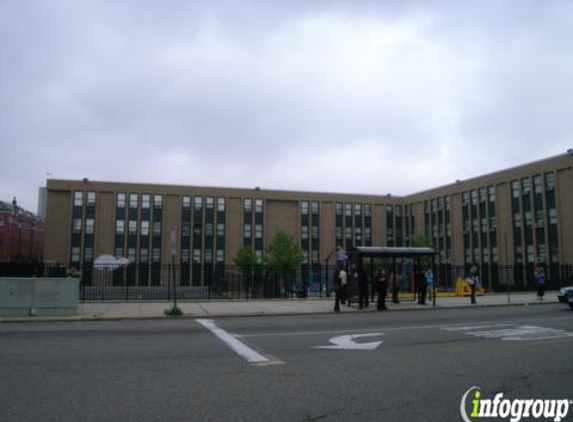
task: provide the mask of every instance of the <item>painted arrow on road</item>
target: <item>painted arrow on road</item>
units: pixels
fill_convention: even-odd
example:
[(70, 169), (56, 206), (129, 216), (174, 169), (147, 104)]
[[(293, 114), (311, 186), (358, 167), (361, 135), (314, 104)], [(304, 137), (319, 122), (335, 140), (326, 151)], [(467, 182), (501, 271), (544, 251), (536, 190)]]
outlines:
[(385, 333), (366, 333), (364, 334), (343, 335), (331, 338), (329, 341), (332, 345), (322, 346), (318, 346), (312, 347), (319, 349), (342, 350), (374, 350), (384, 342), (380, 341), (365, 343), (358, 343), (353, 340), (355, 339), (365, 337), (381, 336)]

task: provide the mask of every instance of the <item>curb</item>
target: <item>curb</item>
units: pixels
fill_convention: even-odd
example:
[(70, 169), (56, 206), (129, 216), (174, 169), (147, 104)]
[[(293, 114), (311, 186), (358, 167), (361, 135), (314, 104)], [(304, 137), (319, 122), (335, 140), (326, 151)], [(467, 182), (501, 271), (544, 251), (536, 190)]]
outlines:
[(553, 305), (562, 305), (558, 302), (517, 302), (511, 303), (482, 304), (478, 303), (474, 305), (468, 304), (463, 305), (441, 306), (440, 305), (434, 306), (432, 304), (413, 306), (408, 306), (407, 308), (393, 307), (385, 311), (379, 311), (373, 306), (367, 308), (362, 310), (355, 308), (350, 312), (327, 310), (300, 312), (253, 312), (241, 314), (231, 313), (219, 313), (214, 315), (204, 314), (186, 314), (177, 317), (161, 315), (139, 316), (106, 316), (101, 314), (66, 316), (26, 317), (0, 317), (0, 324), (5, 323), (30, 323), (53, 322), (97, 322), (130, 321), (173, 320), (180, 320), (202, 318), (233, 318), (256, 317), (274, 317), (297, 316), (326, 315), (360, 315), (366, 313), (402, 312), (431, 311), (469, 309), (477, 309), (526, 306)]

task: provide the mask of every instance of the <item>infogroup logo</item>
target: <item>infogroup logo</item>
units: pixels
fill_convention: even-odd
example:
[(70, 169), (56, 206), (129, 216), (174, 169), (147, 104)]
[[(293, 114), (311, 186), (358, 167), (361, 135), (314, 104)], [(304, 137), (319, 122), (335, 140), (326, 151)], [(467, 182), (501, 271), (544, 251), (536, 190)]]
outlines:
[(504, 393), (500, 392), (494, 395), (494, 399), (483, 399), (481, 387), (473, 386), (464, 393), (461, 400), (460, 409), (461, 415), (464, 422), (474, 422), (481, 418), (493, 418), (508, 419), (512, 422), (518, 422), (532, 418), (535, 419), (545, 419), (560, 422), (567, 416), (570, 407), (573, 401), (568, 399), (508, 399), (504, 398)]

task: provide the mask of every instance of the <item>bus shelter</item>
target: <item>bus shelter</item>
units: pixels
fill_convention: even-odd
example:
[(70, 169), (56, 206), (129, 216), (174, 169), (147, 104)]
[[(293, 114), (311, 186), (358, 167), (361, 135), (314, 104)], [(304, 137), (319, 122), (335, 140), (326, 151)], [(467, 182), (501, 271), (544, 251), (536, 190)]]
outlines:
[[(392, 291), (396, 296), (392, 300), (397, 301), (397, 290), (412, 293), (412, 302), (420, 298), (420, 290), (426, 291), (419, 288), (420, 283), (425, 283), (424, 273), (428, 268), (434, 269), (435, 257), (436, 253), (433, 248), (423, 247), (355, 247), (347, 251), (348, 261), (349, 265), (355, 265), (364, 269), (370, 280), (374, 280), (374, 275), (379, 267), (384, 266), (390, 274), (393, 274), (393, 282)], [(436, 304), (436, 282), (434, 281), (432, 288), (432, 300), (434, 307)]]

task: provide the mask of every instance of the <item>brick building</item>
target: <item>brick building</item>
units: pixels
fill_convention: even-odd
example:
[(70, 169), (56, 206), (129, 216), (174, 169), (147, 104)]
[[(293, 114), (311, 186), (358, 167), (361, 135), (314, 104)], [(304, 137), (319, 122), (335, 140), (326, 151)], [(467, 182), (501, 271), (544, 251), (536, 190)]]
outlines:
[(83, 180), (47, 180), (45, 261), (77, 265), (91, 262), (102, 253), (127, 257), (133, 262), (144, 264), (171, 263), (171, 232), (176, 234), (175, 262), (179, 264), (230, 263), (242, 247), (251, 245), (262, 261), (265, 247), (279, 228), (296, 237), (309, 263), (324, 263), (338, 244), (346, 246), (409, 246), (414, 236), (426, 236), (434, 241), (441, 263), (462, 264), (474, 263), (493, 264), (573, 263), (573, 156), (568, 153), (524, 165), (402, 197), (340, 193), (296, 192), (270, 190), (159, 185)]
[(36, 215), (19, 207), (15, 199), (12, 203), (8, 203), (0, 201), (0, 262), (37, 262), (42, 261), (44, 242), (44, 222)]

